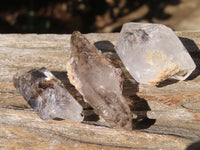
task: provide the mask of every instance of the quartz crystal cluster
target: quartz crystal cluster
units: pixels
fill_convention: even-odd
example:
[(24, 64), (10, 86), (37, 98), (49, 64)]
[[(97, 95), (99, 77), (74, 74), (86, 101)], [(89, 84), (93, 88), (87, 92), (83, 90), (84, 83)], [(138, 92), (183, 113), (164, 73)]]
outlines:
[(172, 30), (164, 25), (159, 24), (143, 23), (127, 23), (124, 24), (120, 33), (120, 36), (116, 46), (116, 50), (119, 56), (124, 64), (126, 68), (133, 77), (137, 82), (147, 84), (151, 84), (155, 85), (162, 81), (166, 80), (168, 78), (173, 78), (179, 80), (183, 80), (187, 78), (193, 71), (196, 67), (196, 66), (186, 49), (179, 39)]
[(82, 113), (83, 109), (81, 105), (75, 100), (65, 88), (61, 81), (57, 79), (54, 75), (45, 68), (37, 68), (33, 69), (25, 69), (19, 70), (17, 74), (13, 76), (15, 77), (13, 78), (14, 82), (14, 85), (18, 91), (38, 114), (40, 118), (45, 119), (43, 120), (56, 119), (65, 119), (67, 120), (81, 122), (83, 119)]

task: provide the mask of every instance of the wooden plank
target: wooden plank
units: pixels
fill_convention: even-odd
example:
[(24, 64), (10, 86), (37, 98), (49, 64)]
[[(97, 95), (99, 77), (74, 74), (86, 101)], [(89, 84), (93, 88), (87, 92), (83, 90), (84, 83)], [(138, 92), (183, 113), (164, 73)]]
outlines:
[[(66, 66), (69, 50), (70, 35), (63, 35), (47, 34), (43, 35), (31, 34), (0, 34), (0, 114), (1, 118), (0, 123), (0, 148), (3, 149), (61, 149), (116, 149), (181, 149), (190, 148), (192, 143), (197, 145), (200, 138), (200, 67), (200, 53), (199, 49), (200, 45), (200, 32), (176, 32), (190, 53), (198, 67), (188, 80), (180, 82), (172, 81), (167, 81), (159, 85), (158, 87), (138, 84), (130, 76), (125, 69), (114, 50), (115, 45), (119, 35), (118, 33), (100, 34), (87, 34), (86, 37), (99, 48), (110, 61), (116, 66), (122, 68), (125, 78), (124, 89), (123, 93), (127, 99), (133, 113), (133, 131), (130, 132), (126, 131), (106, 128), (106, 123), (102, 120), (94, 122), (90, 120), (83, 123), (78, 123), (63, 121), (43, 121), (35, 114), (23, 98), (18, 94), (13, 85), (12, 78), (18, 69), (26, 67), (46, 67), (65, 83), (66, 86), (81, 103), (82, 99), (80, 95), (74, 89), (69, 83), (66, 73)], [(89, 106), (84, 103), (84, 107), (86, 110)]]

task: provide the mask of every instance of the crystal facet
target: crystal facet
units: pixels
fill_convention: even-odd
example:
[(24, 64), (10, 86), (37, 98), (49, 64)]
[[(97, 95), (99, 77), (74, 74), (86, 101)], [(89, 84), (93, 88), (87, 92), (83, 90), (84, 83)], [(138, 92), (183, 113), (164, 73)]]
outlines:
[(116, 50), (119, 56), (124, 64), (126, 68), (137, 82), (147, 84), (151, 84), (155, 85), (164, 80), (168, 78), (173, 78), (179, 80), (183, 80), (187, 78), (193, 71), (197, 67), (184, 46), (175, 34), (171, 29), (165, 26), (160, 24), (142, 23), (127, 23), (123, 25), (118, 42), (117, 43)]
[(24, 68), (26, 69), (19, 70), (17, 74), (13, 77), (14, 82), (14, 86), (16, 87), (18, 91), (38, 114), (40, 118), (46, 120), (59, 118), (60, 119), (64, 119), (72, 121), (81, 122), (83, 119), (82, 113), (83, 109), (81, 105), (73, 98), (61, 82), (50, 72), (45, 68), (34, 68), (36, 69)]
[(122, 128), (130, 130), (132, 129), (132, 118), (129, 106), (128, 106), (126, 101), (122, 94), (122, 85), (123, 81), (121, 75), (121, 70), (113, 67), (103, 56), (96, 48), (96, 47), (89, 42), (79, 31), (74, 31), (71, 37), (71, 53), (70, 60), (67, 65), (67, 70), (70, 81), (82, 95), (85, 101), (89, 103), (94, 109), (96, 113), (103, 117), (109, 124), (112, 127), (118, 128)]

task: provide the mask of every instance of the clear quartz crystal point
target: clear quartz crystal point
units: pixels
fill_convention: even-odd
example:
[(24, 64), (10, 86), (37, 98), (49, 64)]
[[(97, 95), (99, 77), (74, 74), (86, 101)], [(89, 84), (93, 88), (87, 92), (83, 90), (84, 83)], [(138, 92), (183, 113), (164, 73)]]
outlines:
[(20, 93), (31, 106), (41, 119), (47, 120), (54, 119), (63, 119), (71, 121), (81, 122), (83, 119), (82, 113), (83, 109), (81, 105), (77, 102), (67, 90), (61, 82), (61, 81), (56, 78), (52, 73), (45, 68), (44, 67), (42, 68), (25, 68), (21, 70), (20, 70), (14, 75), (13, 79), (14, 85), (19, 93)]
[(196, 66), (193, 60), (184, 46), (179, 39), (175, 34), (170, 28), (160, 24), (142, 23), (127, 23), (123, 25), (118, 42), (117, 43), (116, 50), (119, 56), (127, 69), (137, 82), (145, 84), (151, 84), (155, 85), (162, 81), (166, 80), (168, 78), (173, 78), (179, 80), (183, 80), (187, 78), (194, 70)]

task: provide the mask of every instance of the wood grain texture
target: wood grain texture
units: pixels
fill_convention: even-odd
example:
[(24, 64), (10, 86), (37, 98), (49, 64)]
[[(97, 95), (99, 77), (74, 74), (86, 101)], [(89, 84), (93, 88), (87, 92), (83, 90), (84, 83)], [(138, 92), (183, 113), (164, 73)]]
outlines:
[(133, 114), (133, 131), (126, 131), (106, 128), (106, 123), (102, 120), (96, 121), (88, 120), (83, 123), (78, 123), (63, 121), (43, 121), (37, 116), (23, 98), (17, 92), (12, 83), (12, 79), (17, 70), (26, 67), (45, 67), (51, 71), (56, 76), (65, 83), (65, 85), (79, 102), (83, 104), (86, 110), (91, 111), (88, 105), (83, 103), (80, 94), (69, 84), (66, 73), (66, 65), (69, 54), (70, 35), (58, 35), (14, 34), (0, 35), (0, 128), (0, 149), (93, 149), (181, 149), (194, 149), (195, 146), (199, 148), (200, 140), (200, 49), (200, 32), (176, 32), (190, 53), (198, 67), (188, 80), (179, 82), (169, 80), (162, 83), (158, 87), (153, 86), (138, 84), (130, 76), (124, 68), (122, 63), (115, 52), (114, 47), (119, 35), (118, 33), (100, 34), (87, 34), (86, 36), (96, 47), (100, 49), (113, 65), (122, 68), (125, 80), (123, 93), (127, 100)]

